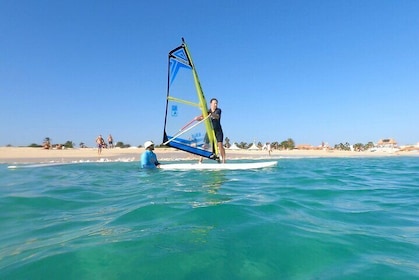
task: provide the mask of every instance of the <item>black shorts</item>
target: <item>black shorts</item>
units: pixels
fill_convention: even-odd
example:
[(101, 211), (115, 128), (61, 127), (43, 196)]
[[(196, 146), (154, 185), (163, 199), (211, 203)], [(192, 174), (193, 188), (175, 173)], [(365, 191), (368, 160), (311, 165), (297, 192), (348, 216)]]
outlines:
[(223, 142), (223, 137), (224, 139), (223, 135), (223, 131), (222, 130), (219, 130), (215, 131), (215, 134), (217, 142)]
[[(223, 131), (221, 130), (217, 130), (219, 131), (215, 131), (215, 135), (217, 143), (218, 142), (223, 142)], [(209, 144), (209, 139), (207, 134), (205, 134), (204, 141), (207, 144)]]

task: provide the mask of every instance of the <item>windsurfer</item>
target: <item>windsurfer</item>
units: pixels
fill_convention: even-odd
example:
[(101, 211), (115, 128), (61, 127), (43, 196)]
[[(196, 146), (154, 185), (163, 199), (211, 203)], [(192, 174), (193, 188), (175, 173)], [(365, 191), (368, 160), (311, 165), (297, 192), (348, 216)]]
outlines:
[[(225, 150), (223, 144), (223, 132), (220, 120), (221, 120), (221, 110), (218, 106), (218, 101), (215, 97), (210, 100), (210, 109), (208, 112), (211, 116), (212, 125), (214, 130), (218, 148), (220, 152), (222, 162), (225, 163)], [(203, 115), (196, 117), (195, 120), (199, 121), (203, 119)], [(202, 162), (202, 157), (200, 157), (199, 162)], [(208, 137), (205, 138), (208, 139)]]

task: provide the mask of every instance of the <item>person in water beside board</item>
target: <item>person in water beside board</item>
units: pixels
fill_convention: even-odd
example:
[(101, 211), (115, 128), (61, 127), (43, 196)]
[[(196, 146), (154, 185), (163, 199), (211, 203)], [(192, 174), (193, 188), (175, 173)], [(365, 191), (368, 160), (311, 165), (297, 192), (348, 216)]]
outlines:
[[(220, 152), (221, 156), (222, 163), (225, 163), (225, 150), (223, 144), (223, 132), (220, 120), (221, 120), (221, 110), (218, 106), (218, 101), (215, 97), (210, 100), (210, 108), (208, 112), (211, 116), (210, 116), (215, 134), (216, 139), (218, 148)], [(200, 121), (203, 119), (203, 115), (196, 117), (195, 116), (195, 120)], [(201, 164), (202, 160), (202, 157), (200, 157), (199, 161)]]
[(141, 162), (140, 164), (141, 168), (146, 168), (151, 169), (156, 168), (160, 168), (160, 163), (158, 162), (156, 154), (153, 152), (154, 148), (154, 143), (151, 141), (146, 141), (144, 144), (145, 151), (144, 152), (141, 156)]

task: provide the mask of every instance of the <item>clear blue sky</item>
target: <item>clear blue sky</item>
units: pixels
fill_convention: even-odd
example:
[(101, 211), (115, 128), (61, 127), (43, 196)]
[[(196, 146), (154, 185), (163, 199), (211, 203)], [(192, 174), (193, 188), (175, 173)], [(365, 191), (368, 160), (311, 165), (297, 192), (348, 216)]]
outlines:
[(223, 111), (222, 122), (224, 134), (234, 142), (281, 141), (291, 138), (298, 144), (318, 145), (323, 141), (331, 144), (377, 141), (381, 138), (394, 138), (401, 144), (413, 144), (419, 142), (419, 1), (382, 1), (293, 1), (229, 1), (223, 0), (201, 1), (63, 1), (1, 0), (0, 6), (0, 146), (11, 144), (15, 146), (41, 143), (45, 137), (50, 137), (53, 143), (63, 143), (68, 140), (93, 146), (96, 136), (112, 133), (115, 140), (136, 146), (149, 139), (161, 144), (165, 106), (168, 52), (179, 45), (183, 36), (191, 50), (206, 98), (217, 97)]

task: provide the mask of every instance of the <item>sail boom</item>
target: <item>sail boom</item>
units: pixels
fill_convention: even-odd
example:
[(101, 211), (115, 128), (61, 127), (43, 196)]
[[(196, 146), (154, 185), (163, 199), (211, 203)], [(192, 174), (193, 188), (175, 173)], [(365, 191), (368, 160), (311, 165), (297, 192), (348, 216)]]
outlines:
[(188, 105), (194, 106), (196, 107), (200, 107), (200, 104), (198, 103), (191, 102), (189, 101), (174, 97), (170, 96), (169, 95), (168, 100), (176, 102), (181, 103)]

